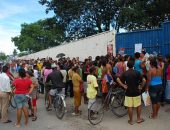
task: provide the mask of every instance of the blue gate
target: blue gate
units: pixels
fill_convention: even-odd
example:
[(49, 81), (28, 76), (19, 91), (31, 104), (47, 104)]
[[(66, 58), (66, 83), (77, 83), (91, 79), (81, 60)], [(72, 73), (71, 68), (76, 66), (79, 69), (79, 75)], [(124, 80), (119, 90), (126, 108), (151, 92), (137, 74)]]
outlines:
[(143, 48), (144, 49), (150, 54), (154, 53), (155, 52), (160, 54), (164, 56), (169, 53), (170, 53), (170, 22), (167, 22), (163, 23), (161, 28), (158, 29), (146, 30), (137, 31), (124, 33), (120, 33), (116, 34), (116, 52), (118, 53), (120, 48), (124, 48), (125, 50), (125, 54), (133, 55), (135, 50), (135, 44), (137, 44), (141, 43)]

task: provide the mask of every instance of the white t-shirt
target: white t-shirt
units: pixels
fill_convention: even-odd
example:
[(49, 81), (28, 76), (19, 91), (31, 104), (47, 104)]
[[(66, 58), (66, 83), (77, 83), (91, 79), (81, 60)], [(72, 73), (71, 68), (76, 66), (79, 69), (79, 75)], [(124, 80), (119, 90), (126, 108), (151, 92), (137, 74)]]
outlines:
[(61, 74), (62, 72), (63, 78), (63, 82), (66, 83), (67, 71), (65, 70), (60, 70)]
[(38, 70), (34, 70), (34, 77), (37, 78), (39, 77)]
[(0, 76), (0, 91), (3, 92), (11, 92), (10, 80), (6, 73), (1, 73)]

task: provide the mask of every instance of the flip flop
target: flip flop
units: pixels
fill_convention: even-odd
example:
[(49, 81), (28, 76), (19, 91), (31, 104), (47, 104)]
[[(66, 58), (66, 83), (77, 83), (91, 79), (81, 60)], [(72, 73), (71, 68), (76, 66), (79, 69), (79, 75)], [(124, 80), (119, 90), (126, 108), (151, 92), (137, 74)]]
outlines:
[(128, 122), (130, 125), (134, 125), (134, 123), (132, 121), (128, 120)]
[(16, 122), (14, 125), (16, 128), (20, 128), (21, 126), (22, 125), (17, 125)]
[(158, 117), (154, 117), (151, 115), (148, 117), (151, 119), (156, 119)]
[(136, 122), (138, 123), (139, 124), (145, 121), (146, 120), (142, 119)]
[(37, 120), (37, 116), (33, 116), (35, 117), (32, 117), (32, 121), (36, 121)]
[(79, 113), (72, 113), (73, 116), (79, 116), (81, 114)]
[(3, 122), (6, 123), (11, 123), (13, 121), (10, 120), (5, 121), (7, 122)]

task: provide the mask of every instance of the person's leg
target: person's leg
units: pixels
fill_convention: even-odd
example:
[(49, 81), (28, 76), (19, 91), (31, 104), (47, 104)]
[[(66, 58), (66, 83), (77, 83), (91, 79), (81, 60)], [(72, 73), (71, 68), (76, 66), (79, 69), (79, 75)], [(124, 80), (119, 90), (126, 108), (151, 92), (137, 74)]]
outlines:
[(151, 117), (151, 118), (155, 119), (157, 116), (157, 104), (153, 104), (152, 107), (152, 112), (153, 110)]
[(21, 126), (21, 122), (22, 112), (22, 108), (18, 108), (17, 111), (17, 121), (15, 125), (17, 126), (15, 127), (20, 127)]
[(25, 126), (29, 125), (28, 124), (28, 116), (29, 118), (28, 108), (27, 107), (23, 107), (22, 110), (24, 112), (25, 120)]
[(141, 118), (141, 113), (142, 109), (141, 105), (137, 107), (137, 123), (141, 123), (145, 121), (143, 120), (145, 119)]
[(68, 81), (71, 83), (69, 83), (70, 87), (70, 97), (73, 97), (74, 96), (73, 89), (73, 85), (72, 80)]
[(48, 94), (48, 98), (49, 102), (48, 108), (51, 108), (52, 106), (52, 98), (50, 94)]
[(128, 107), (128, 111), (129, 119), (128, 123), (133, 124), (133, 107)]
[(137, 121), (141, 120), (141, 105), (137, 107)]
[(157, 103), (156, 112), (156, 116), (157, 118), (158, 114), (160, 107), (160, 103)]
[(33, 110), (33, 114), (32, 121), (35, 121), (37, 118), (37, 104), (36, 103), (37, 99), (33, 99), (32, 102)]
[(84, 100), (84, 104), (88, 104), (87, 91), (87, 82), (85, 82), (83, 83), (84, 89), (84, 96), (83, 94)]
[[(8, 122), (8, 111), (7, 113), (8, 109), (9, 99), (8, 94), (5, 93), (1, 93), (1, 121), (5, 123), (6, 122)], [(11, 122), (11, 121), (10, 120), (10, 122)]]

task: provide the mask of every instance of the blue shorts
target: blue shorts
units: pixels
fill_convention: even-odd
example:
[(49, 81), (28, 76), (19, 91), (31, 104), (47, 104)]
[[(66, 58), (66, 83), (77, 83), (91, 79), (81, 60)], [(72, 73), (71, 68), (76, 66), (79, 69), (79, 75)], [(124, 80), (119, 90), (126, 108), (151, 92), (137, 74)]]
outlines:
[(149, 93), (151, 100), (152, 104), (156, 104), (161, 102), (161, 97), (163, 88), (162, 85), (157, 85), (153, 86), (150, 86)]
[(17, 94), (14, 96), (14, 100), (16, 104), (17, 109), (20, 109), (24, 107), (28, 107), (28, 99), (25, 94)]

